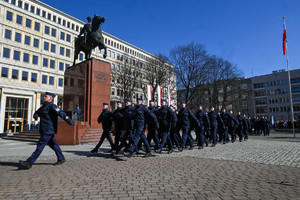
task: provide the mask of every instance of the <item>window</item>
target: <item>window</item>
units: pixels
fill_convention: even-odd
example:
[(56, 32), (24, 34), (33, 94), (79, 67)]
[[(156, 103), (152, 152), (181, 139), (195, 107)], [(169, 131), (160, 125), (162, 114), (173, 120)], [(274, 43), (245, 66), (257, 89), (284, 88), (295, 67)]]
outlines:
[(22, 8), (22, 6), (23, 2), (19, 0), (18, 3), (18, 7)]
[(56, 16), (53, 15), (52, 21), (55, 22), (56, 22)]
[(55, 61), (54, 60), (50, 60), (50, 68), (54, 69), (55, 67)]
[(40, 31), (40, 23), (36, 22), (35, 23), (35, 29), (36, 31)]
[(29, 5), (26, 3), (25, 2), (24, 9), (27, 10), (29, 9)]
[(8, 76), (8, 68), (2, 67), (1, 73), (1, 77), (5, 77), (6, 79)]
[(31, 28), (31, 20), (30, 19), (26, 19), (26, 27)]
[(10, 58), (10, 49), (7, 48), (3, 48), (3, 57), (8, 58)]
[(51, 52), (55, 53), (56, 51), (56, 45), (52, 44), (51, 45)]
[(64, 63), (60, 62), (59, 65), (59, 70), (62, 71), (64, 70)]
[(66, 56), (69, 57), (70, 57), (70, 49), (66, 49)]
[(28, 72), (24, 72), (23, 70), (22, 75), (22, 79), (23, 81), (27, 81), (28, 79)]
[(49, 43), (48, 42), (44, 42), (44, 50), (47, 50), (48, 52), (49, 48)]
[(38, 63), (38, 56), (33, 55), (32, 60), (32, 64), (33, 64), (37, 65)]
[(79, 55), (79, 60), (81, 60), (82, 62), (83, 58), (83, 54), (81, 52)]
[(37, 8), (36, 11), (36, 15), (40, 15), (40, 9)]
[(71, 66), (69, 64), (65, 64), (67, 70), (69, 67)]
[(27, 45), (30, 45), (30, 36), (26, 36), (25, 34), (25, 42), (23, 42)]
[(60, 40), (61, 38), (61, 40), (65, 40), (65, 33), (63, 32), (61, 32)]
[(62, 87), (63, 85), (63, 79), (61, 78), (59, 78), (58, 82), (58, 86)]
[(71, 35), (70, 34), (66, 34), (66, 40), (67, 42), (71, 42)]
[(5, 37), (6, 39), (10, 39), (11, 41), (11, 30), (9, 30), (5, 29)]
[(42, 75), (42, 84), (47, 84), (47, 75)]
[(12, 79), (18, 79), (18, 70), (14, 70), (13, 68), (12, 73)]
[(48, 67), (48, 59), (47, 58), (43, 58), (43, 65), (44, 67)]
[(51, 15), (52, 14), (48, 13), (48, 17), (47, 17), (50, 21), (51, 19)]
[(111, 57), (114, 58), (115, 58), (115, 52), (112, 51), (111, 53)]
[(20, 52), (15, 50), (14, 51), (14, 55), (13, 59), (16, 60), (20, 60)]
[(46, 17), (46, 12), (44, 11), (42, 11), (42, 17), (46, 18), (44, 17)]
[(11, 4), (15, 5), (16, 0), (15, 2), (15, 0), (11, 0)]
[(61, 24), (61, 18), (58, 18), (58, 22), (56, 23)]
[(31, 6), (30, 12), (34, 13), (35, 9), (35, 7), (33, 6)]
[(22, 25), (22, 16), (18, 15), (17, 14), (17, 18), (16, 23)]
[(49, 83), (50, 85), (54, 85), (54, 77), (50, 76), (49, 77)]
[(60, 47), (60, 55), (64, 55), (64, 48), (62, 47)]
[(27, 63), (29, 63), (29, 54), (28, 53), (24, 53), (23, 56), (23, 61)]
[(48, 35), (49, 35), (50, 32), (50, 28), (47, 26), (45, 26), (45, 28), (44, 33)]
[(12, 21), (12, 12), (7, 11), (6, 16), (6, 20)]
[(15, 41), (17, 42), (21, 42), (21, 34), (16, 32), (15, 35)]
[(31, 82), (37, 82), (37, 73), (32, 73), (31, 76)]
[(52, 28), (51, 36), (52, 35), (54, 37), (56, 37), (56, 29)]
[(38, 48), (39, 46), (39, 40), (38, 39), (34, 39), (34, 47)]

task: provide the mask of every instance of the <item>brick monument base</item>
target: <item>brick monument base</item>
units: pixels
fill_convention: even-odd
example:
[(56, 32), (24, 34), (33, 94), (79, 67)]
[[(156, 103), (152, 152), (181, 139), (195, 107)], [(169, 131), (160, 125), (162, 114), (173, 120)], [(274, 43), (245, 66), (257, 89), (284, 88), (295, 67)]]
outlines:
[(96, 134), (99, 141), (102, 131), (102, 127), (97, 123), (97, 119), (103, 108), (103, 102), (110, 103), (110, 84), (111, 70), (110, 63), (94, 59), (90, 59), (69, 68), (65, 72), (65, 79), (63, 103), (63, 110), (70, 114), (75, 109), (76, 105), (79, 105), (82, 112), (82, 117), (81, 121), (75, 121), (75, 126), (68, 125), (63, 121), (59, 121), (58, 126), (58, 132), (56, 135), (57, 142), (61, 145), (70, 145), (79, 144), (83, 142), (90, 142), (95, 141), (91, 137), (91, 135)]

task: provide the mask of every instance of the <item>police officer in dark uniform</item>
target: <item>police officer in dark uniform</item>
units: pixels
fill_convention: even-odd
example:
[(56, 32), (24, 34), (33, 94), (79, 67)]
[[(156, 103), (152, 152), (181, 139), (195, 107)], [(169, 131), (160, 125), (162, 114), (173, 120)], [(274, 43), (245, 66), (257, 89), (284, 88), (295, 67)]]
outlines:
[(176, 117), (175, 114), (170, 107), (167, 106), (166, 101), (167, 100), (163, 99), (161, 101), (161, 107), (158, 112), (158, 115), (159, 129), (162, 135), (162, 139), (161, 142), (158, 147), (160, 148), (155, 152), (160, 153), (161, 153), (164, 146), (166, 142), (168, 142), (169, 150), (168, 152), (169, 154), (173, 152), (173, 145), (169, 135), (169, 133), (171, 129), (172, 124), (176, 123), (173, 121)]
[(220, 116), (218, 112), (215, 111), (213, 106), (212, 105), (210, 112), (208, 114), (210, 122), (210, 126), (212, 141), (213, 142), (212, 147), (216, 147), (215, 146), (217, 142), (217, 137), (218, 125), (223, 127), (223, 121)]
[(257, 117), (255, 115), (251, 120), (253, 125), (254, 131), (254, 135), (258, 135), (259, 126), (259, 122)]
[(177, 117), (176, 110), (174, 106), (170, 105), (171, 110), (175, 113), (171, 116), (173, 117), (171, 127), (170, 134), (170, 138), (173, 145), (176, 145), (177, 149), (178, 148), (181, 146), (180, 141), (181, 143), (181, 139), (177, 126)]
[(103, 109), (97, 120), (97, 121), (99, 124), (102, 123), (103, 132), (102, 134), (99, 142), (91, 152), (92, 153), (97, 153), (100, 146), (101, 146), (105, 139), (106, 138), (109, 142), (113, 151), (114, 147), (114, 146), (110, 131), (111, 131), (112, 123), (112, 112), (108, 110), (108, 103), (103, 103)]
[(133, 113), (134, 125), (134, 136), (133, 143), (128, 149), (128, 151), (125, 151), (124, 154), (126, 156), (131, 157), (133, 153), (137, 152), (138, 150), (138, 145), (141, 139), (144, 144), (146, 149), (146, 152), (145, 157), (147, 157), (151, 156), (151, 149), (146, 137), (144, 133), (145, 125), (145, 118), (149, 118), (150, 120), (154, 120), (154, 122), (157, 126), (155, 127), (158, 127), (158, 124), (156, 120), (157, 120), (151, 113), (142, 103), (143, 103), (143, 99), (141, 98), (137, 98), (137, 103), (136, 108), (135, 108)]
[[(134, 107), (132, 107), (132, 102), (130, 99), (126, 99), (125, 103), (125, 107), (123, 111), (123, 129), (125, 132), (123, 136), (122, 135), (121, 144), (115, 149), (117, 149), (116, 154), (118, 154), (120, 150), (124, 147), (126, 148), (124, 149), (128, 149), (131, 144), (132, 144), (133, 140), (133, 136), (134, 120), (133, 115), (134, 111)], [(128, 144), (127, 142), (128, 139)]]
[(46, 92), (43, 98), (43, 105), (35, 112), (33, 117), (36, 121), (40, 116), (40, 127), (39, 131), (41, 136), (37, 144), (37, 148), (36, 149), (29, 158), (25, 161), (20, 160), (19, 163), (25, 168), (29, 170), (42, 152), (45, 146), (47, 145), (53, 150), (54, 150), (57, 156), (57, 163), (54, 165), (60, 165), (66, 161), (64, 156), (59, 146), (56, 141), (55, 136), (54, 136), (57, 131), (57, 126), (58, 116), (65, 120), (69, 125), (74, 125), (73, 121), (60, 109), (54, 104), (53, 105), (53, 100), (56, 95), (50, 92)]
[(208, 141), (204, 134), (205, 126), (209, 126), (210, 122), (208, 117), (205, 111), (203, 111), (203, 108), (201, 104), (198, 104), (198, 110), (195, 115), (199, 122), (200, 125), (197, 129), (196, 127), (196, 132), (198, 140), (198, 142), (197, 144), (199, 149), (203, 149), (203, 146), (205, 142), (207, 147), (208, 145)]
[[(152, 138), (155, 144), (155, 148), (158, 148), (159, 142), (159, 140), (156, 129), (156, 124), (153, 123), (153, 120), (146, 118), (148, 126), (148, 130), (147, 139), (149, 144), (151, 144), (151, 142)], [(155, 106), (155, 104), (153, 100), (150, 100), (149, 103), (150, 104), (148, 108), (148, 109), (153, 115), (153, 116), (157, 118), (158, 114), (158, 110)]]
[(228, 131), (231, 136), (231, 142), (234, 143), (236, 139), (236, 133), (235, 135), (236, 129), (239, 123), (235, 115), (234, 115), (232, 110), (229, 110), (230, 120), (228, 128)]
[(241, 113), (242, 112), (238, 112), (237, 119), (239, 123), (237, 131), (239, 135), (239, 141), (241, 142), (243, 141), (244, 133), (244, 128), (247, 127), (247, 123), (246, 120)]
[(115, 126), (115, 137), (114, 150), (116, 151), (121, 139), (123, 128), (123, 119), (124, 115), (123, 102), (119, 101), (117, 101), (117, 109), (113, 112), (112, 117), (113, 115), (113, 119)]
[(82, 117), (82, 112), (79, 106), (80, 105), (76, 105), (76, 109), (75, 107), (74, 111), (77, 115), (77, 121), (80, 121)]
[(191, 128), (191, 126), (192, 122), (195, 126), (195, 127), (199, 127), (200, 126), (198, 121), (194, 114), (190, 110), (186, 108), (186, 102), (181, 102), (181, 109), (178, 114), (177, 120), (178, 120), (179, 129), (183, 130), (182, 131), (182, 143), (180, 149), (179, 147), (179, 151), (183, 151), (184, 146), (185, 147), (187, 140), (189, 140), (190, 148), (191, 151), (193, 148), (193, 139), (191, 138), (189, 133)]

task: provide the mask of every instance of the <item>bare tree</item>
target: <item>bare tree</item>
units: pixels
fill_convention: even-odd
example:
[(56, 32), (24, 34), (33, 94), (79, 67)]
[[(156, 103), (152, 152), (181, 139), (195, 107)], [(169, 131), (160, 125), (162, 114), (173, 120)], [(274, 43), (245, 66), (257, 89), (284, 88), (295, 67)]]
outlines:
[(204, 48), (201, 44), (196, 44), (192, 42), (188, 45), (175, 47), (175, 48), (171, 50), (171, 61), (175, 64), (174, 69), (177, 75), (177, 86), (178, 90), (181, 90), (184, 94), (184, 99), (188, 105), (199, 93), (202, 88), (201, 87), (206, 83), (209, 64), (208, 55)]

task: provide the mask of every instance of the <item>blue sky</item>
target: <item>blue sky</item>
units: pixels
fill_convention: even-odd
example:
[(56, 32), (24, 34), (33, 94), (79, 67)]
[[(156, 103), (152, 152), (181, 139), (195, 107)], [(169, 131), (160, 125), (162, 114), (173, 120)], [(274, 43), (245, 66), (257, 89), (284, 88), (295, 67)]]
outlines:
[(86, 17), (96, 14), (105, 17), (106, 21), (102, 27), (104, 31), (151, 53), (155, 54), (162, 53), (169, 56), (170, 50), (175, 47), (181, 45), (186, 45), (192, 41), (203, 44), (209, 54), (224, 58), (240, 68), (246, 77), (262, 75), (270, 73), (274, 70), (283, 69), (287, 69), (286, 58), (283, 54), (282, 46), (283, 26), (283, 22), (282, 17), (285, 16), (287, 29), (288, 51), (289, 61), (291, 70), (300, 68), (300, 0), (294, 0), (177, 0), (87, 0), (83, 1), (71, 0), (40, 0), (43, 2), (66, 13), (83, 21), (86, 21)]

